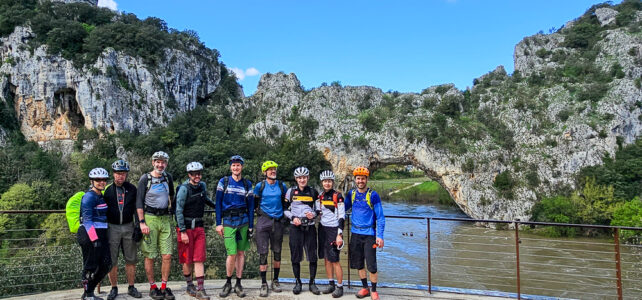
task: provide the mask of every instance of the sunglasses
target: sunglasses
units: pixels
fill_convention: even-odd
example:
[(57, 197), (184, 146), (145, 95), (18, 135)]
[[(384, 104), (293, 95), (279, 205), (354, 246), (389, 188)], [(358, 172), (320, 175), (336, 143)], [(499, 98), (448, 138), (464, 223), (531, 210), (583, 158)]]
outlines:
[(195, 176), (202, 176), (202, 173), (200, 172), (191, 172), (187, 174), (190, 174), (188, 175)]
[(101, 182), (107, 182), (107, 179), (103, 179), (105, 178), (101, 179), (94, 179), (94, 181)]

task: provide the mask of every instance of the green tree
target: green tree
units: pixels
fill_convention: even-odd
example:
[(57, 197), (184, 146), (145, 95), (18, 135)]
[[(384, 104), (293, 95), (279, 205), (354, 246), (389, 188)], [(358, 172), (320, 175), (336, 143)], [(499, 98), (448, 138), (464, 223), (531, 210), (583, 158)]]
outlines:
[[(37, 197), (34, 191), (29, 185), (22, 183), (16, 183), (8, 191), (4, 192), (0, 198), (0, 210), (27, 210), (34, 209), (34, 199)], [(24, 229), (32, 229), (37, 227), (37, 216), (29, 214), (0, 214), (0, 235), (7, 235), (13, 238), (25, 237), (29, 235), (30, 231), (24, 231)]]
[[(611, 225), (616, 226), (638, 227), (642, 227), (642, 200), (638, 197), (621, 205), (616, 208), (613, 213), (613, 217), (611, 221)], [(633, 240), (634, 237), (637, 238), (638, 243), (640, 242), (640, 238), (642, 235), (642, 231), (621, 230), (620, 237), (625, 240)]]

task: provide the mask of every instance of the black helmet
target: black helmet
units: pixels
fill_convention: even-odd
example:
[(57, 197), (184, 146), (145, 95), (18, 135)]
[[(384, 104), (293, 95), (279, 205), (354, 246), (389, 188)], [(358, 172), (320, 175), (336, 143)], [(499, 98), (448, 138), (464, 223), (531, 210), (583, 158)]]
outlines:
[(244, 165), (244, 159), (239, 155), (235, 155), (230, 158), (229, 163), (230, 165), (234, 163), (241, 163), (239, 164)]

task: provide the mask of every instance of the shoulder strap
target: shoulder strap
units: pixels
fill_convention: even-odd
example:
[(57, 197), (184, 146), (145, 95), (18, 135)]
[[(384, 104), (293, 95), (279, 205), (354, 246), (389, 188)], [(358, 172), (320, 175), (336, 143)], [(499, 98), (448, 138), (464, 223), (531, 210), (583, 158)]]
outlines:
[(151, 187), (152, 177), (150, 173), (146, 173), (147, 181), (146, 189), (146, 193), (148, 192)]
[(284, 201), (287, 191), (283, 183), (277, 180), (276, 182), (281, 190), (281, 200)]
[(259, 190), (259, 198), (262, 198), (262, 194), (265, 188), (266, 182), (266, 180), (263, 180), (260, 182), (261, 186)]
[(366, 195), (366, 200), (368, 205), (372, 210), (373, 208), (373, 206), (371, 202), (371, 198), (372, 190), (368, 188)]
[(334, 207), (337, 208), (338, 206), (338, 194), (335, 190), (332, 197), (334, 203)]
[(223, 190), (223, 194), (224, 194), (228, 191), (227, 190), (229, 183), (229, 178), (228, 176), (224, 176)]
[(246, 194), (246, 197), (249, 192), (251, 187), (251, 185), (249, 184), (249, 180), (248, 180), (244, 178), (242, 178), (242, 182), (243, 181)]

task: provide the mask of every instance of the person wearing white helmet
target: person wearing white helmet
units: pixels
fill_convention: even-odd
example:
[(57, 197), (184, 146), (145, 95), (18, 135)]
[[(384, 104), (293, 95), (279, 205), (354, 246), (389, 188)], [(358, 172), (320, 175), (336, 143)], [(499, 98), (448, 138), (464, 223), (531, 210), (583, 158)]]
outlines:
[[(176, 298), (167, 286), (171, 266), (172, 244), (172, 219), (171, 214), (175, 208), (171, 205), (174, 194), (174, 186), (172, 176), (165, 171), (168, 164), (169, 156), (164, 151), (158, 151), (152, 155), (153, 170), (142, 175), (137, 186), (137, 197), (136, 206), (140, 224), (140, 228), (144, 236), (141, 250), (145, 258), (145, 270), (150, 286), (150, 298), (155, 299), (165, 299), (172, 300)], [(161, 277), (162, 281), (160, 289), (156, 286), (154, 275), (154, 261), (160, 253), (162, 259), (161, 270)]]
[[(108, 276), (112, 287), (111, 291), (108, 295), (107, 300), (115, 300), (118, 294), (118, 259), (121, 248), (125, 262), (126, 277), (129, 285), (127, 294), (135, 298), (142, 298), (141, 293), (134, 287), (135, 275), (135, 270), (137, 261), (138, 243), (140, 239), (136, 240), (134, 226), (138, 227), (138, 218), (136, 215), (136, 198), (137, 188), (126, 179), (130, 170), (129, 163), (121, 159), (112, 163), (113, 181), (104, 191), (104, 198), (108, 208), (107, 213), (109, 240), (111, 259), (113, 267)], [(141, 237), (140, 231), (138, 231), (138, 237)]]
[(293, 294), (299, 294), (302, 290), (302, 284), (300, 276), (300, 263), (303, 257), (304, 249), (309, 263), (310, 276), (309, 289), (313, 294), (319, 295), (321, 293), (315, 283), (315, 278), (317, 270), (317, 236), (314, 219), (317, 215), (315, 208), (315, 201), (318, 197), (318, 193), (315, 189), (308, 186), (309, 174), (309, 170), (305, 167), (299, 167), (294, 171), (294, 175), (297, 185), (289, 189), (286, 194), (286, 200), (290, 203), (289, 209), (284, 212), (285, 216), (291, 221), (289, 242), (293, 272), (296, 279)]
[(91, 183), (91, 188), (82, 197), (80, 208), (80, 217), (81, 222), (80, 227), (77, 232), (77, 240), (82, 250), (83, 262), (83, 266), (82, 279), (84, 291), (82, 299), (102, 299), (94, 295), (94, 291), (96, 287), (108, 273), (111, 268), (111, 258), (108, 239), (107, 206), (102, 196), (102, 192), (105, 188), (107, 180), (109, 177), (108, 172), (102, 168), (95, 168), (90, 171), (88, 176)]
[[(319, 258), (325, 259), (325, 264), (326, 274), (329, 280), (329, 288), (322, 290), (323, 294), (331, 294), (335, 298), (343, 296), (342, 275), (342, 269), (339, 260), (340, 251), (343, 247), (343, 237), (342, 233), (344, 228), (345, 212), (345, 207), (344, 198), (342, 194), (334, 189), (335, 174), (330, 170), (326, 170), (320, 174), (320, 178), (324, 191), (320, 194), (316, 204), (317, 210), (321, 212), (320, 226), (318, 227)], [(336, 288), (334, 280), (335, 275), (337, 280)]]
[[(213, 208), (215, 204), (208, 196), (206, 185), (202, 178), (203, 165), (198, 162), (191, 162), (185, 167), (189, 178), (177, 188), (176, 197), (177, 242), (178, 248), (179, 261), (182, 265), (183, 274), (187, 283), (186, 290), (188, 294), (201, 300), (209, 300), (210, 298), (205, 291), (204, 286), (204, 264), (206, 257), (206, 246), (204, 224), (203, 218), (206, 204)], [(197, 280), (197, 287), (194, 286), (192, 278), (192, 270)]]

